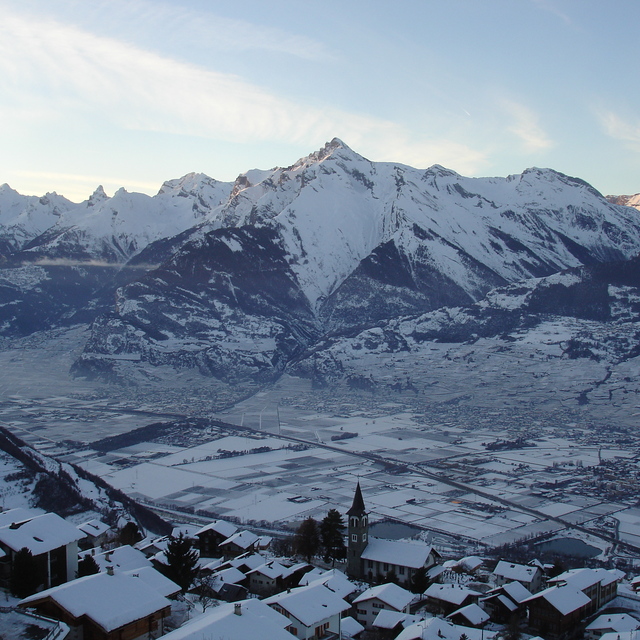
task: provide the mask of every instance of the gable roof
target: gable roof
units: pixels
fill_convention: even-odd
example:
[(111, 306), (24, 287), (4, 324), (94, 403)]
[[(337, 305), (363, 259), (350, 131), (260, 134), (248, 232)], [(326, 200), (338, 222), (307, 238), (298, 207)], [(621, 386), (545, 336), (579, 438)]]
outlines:
[(552, 586), (528, 598), (525, 602), (531, 602), (540, 598), (544, 599), (560, 613), (566, 615), (590, 603), (591, 599), (580, 590), (572, 586), (566, 585), (564, 586)]
[(369, 541), (361, 556), (364, 559), (417, 569), (425, 566), (433, 550), (431, 546), (423, 543), (394, 540), (394, 541), (375, 538), (369, 538)]
[[(255, 599), (249, 599), (241, 602), (224, 604), (220, 605), (211, 611), (199, 616), (181, 627), (163, 636), (162, 640), (202, 640), (202, 638), (224, 638), (224, 640), (246, 640), (250, 638), (267, 638), (271, 640), (295, 640), (295, 636), (284, 629), (291, 623), (288, 619), (271, 608), (262, 601)], [(236, 605), (239, 605), (238, 615), (236, 613)]]
[(148, 616), (170, 605), (170, 601), (140, 578), (120, 573), (112, 575), (105, 573), (98, 573), (71, 581), (35, 594), (20, 601), (19, 606), (32, 606), (50, 598), (75, 618), (85, 615), (108, 633), (130, 623)]
[(500, 589), (516, 603), (519, 604), (523, 602), (532, 595), (530, 591), (519, 582), (516, 581), (505, 584)]
[(56, 514), (52, 513), (44, 513), (15, 526), (9, 525), (0, 528), (0, 542), (16, 552), (25, 547), (35, 556), (75, 542), (86, 536), (74, 526)]
[(301, 586), (305, 584), (311, 585), (322, 584), (342, 598), (345, 598), (352, 593), (357, 590), (357, 586), (347, 578), (345, 574), (336, 568), (323, 571), (320, 576), (312, 572), (305, 574), (300, 582)]
[(223, 546), (231, 544), (234, 544), (242, 549), (248, 549), (258, 541), (259, 537), (250, 531), (244, 530), (236, 533), (221, 542), (219, 546)]
[(407, 627), (396, 637), (396, 640), (458, 640), (462, 634), (466, 635), (469, 640), (493, 640), (496, 636), (496, 632), (493, 632), (455, 624), (440, 618), (428, 618)]
[(499, 561), (494, 571), (494, 575), (502, 577), (509, 580), (513, 580), (525, 582), (531, 582), (540, 572), (539, 567), (517, 564), (504, 561)]
[(115, 571), (127, 571), (152, 566), (151, 561), (140, 551), (128, 545), (125, 545), (97, 554), (93, 556), (101, 571), (106, 571), (108, 566), (112, 566)]
[(110, 529), (109, 525), (105, 523), (98, 519), (93, 519), (88, 521), (81, 524), (77, 525), (77, 528), (86, 535), (96, 537), (106, 532)]
[(565, 584), (570, 585), (578, 589), (583, 590), (598, 583), (605, 586), (622, 578), (625, 574), (617, 570), (609, 570), (602, 568), (578, 568), (569, 570), (555, 577), (548, 580), (548, 584)]
[(198, 536), (208, 531), (213, 531), (226, 538), (228, 538), (233, 535), (238, 531), (238, 528), (233, 524), (223, 520), (215, 520), (196, 531), (194, 535)]
[(181, 587), (177, 584), (152, 567), (144, 567), (122, 572), (123, 574), (143, 580), (148, 585), (161, 595), (168, 598), (177, 594), (181, 591)]
[(350, 605), (324, 585), (320, 584), (296, 588), (267, 598), (263, 601), (270, 605), (276, 605), (285, 610), (307, 627), (311, 626), (334, 615), (338, 615), (344, 611), (350, 609)]
[(440, 600), (454, 604), (460, 605), (470, 596), (480, 596), (480, 593), (457, 584), (432, 584), (424, 593), (425, 596)]
[(627, 614), (603, 614), (598, 617), (586, 627), (586, 630), (608, 630), (612, 632), (631, 631), (640, 628), (640, 622), (635, 618)]
[(398, 611), (400, 611), (409, 605), (414, 598), (414, 594), (393, 583), (386, 583), (368, 589), (359, 596), (353, 600), (354, 604), (374, 599), (377, 599), (392, 607)]
[(473, 625), (479, 625), (483, 624), (489, 620), (489, 616), (479, 605), (472, 603), (453, 612), (446, 618), (450, 618), (457, 615), (461, 615), (469, 622)]
[(397, 611), (393, 611), (386, 609), (381, 609), (371, 625), (375, 628), (393, 630), (400, 624), (404, 628), (418, 621), (419, 620), (419, 616)]

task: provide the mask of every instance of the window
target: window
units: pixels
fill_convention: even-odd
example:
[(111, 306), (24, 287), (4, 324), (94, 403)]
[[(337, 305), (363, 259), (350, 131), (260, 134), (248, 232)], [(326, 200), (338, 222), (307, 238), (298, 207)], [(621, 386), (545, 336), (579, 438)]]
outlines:
[(351, 539), (353, 542), (357, 542), (358, 541), (358, 537), (357, 534), (352, 534)]
[(373, 567), (373, 562), (372, 560), (368, 560), (367, 563), (367, 567), (370, 569), (374, 568)]
[(360, 615), (367, 615), (367, 613), (368, 613), (366, 609), (357, 609), (357, 613)]
[(366, 541), (367, 539), (367, 534), (365, 533), (363, 533), (362, 537), (363, 541)]
[(384, 603), (382, 603), (374, 601), (372, 604), (373, 608), (378, 609), (384, 609), (385, 607)]
[(383, 571), (388, 572), (389, 570), (389, 564), (387, 563), (383, 563)]
[(399, 566), (398, 569), (398, 574), (400, 575), (404, 575), (405, 573), (405, 567), (403, 566)]

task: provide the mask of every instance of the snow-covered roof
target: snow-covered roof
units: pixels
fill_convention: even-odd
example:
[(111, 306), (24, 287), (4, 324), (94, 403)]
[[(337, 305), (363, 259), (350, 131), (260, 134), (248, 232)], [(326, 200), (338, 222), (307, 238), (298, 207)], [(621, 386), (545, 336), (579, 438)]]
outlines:
[(93, 556), (101, 571), (106, 571), (109, 566), (113, 567), (114, 571), (127, 571), (137, 569), (144, 567), (152, 567), (151, 561), (140, 551), (128, 545), (125, 545), (97, 554)]
[(344, 573), (337, 569), (330, 569), (323, 572), (318, 575), (312, 571), (304, 575), (300, 583), (301, 586), (305, 584), (313, 585), (314, 584), (323, 584), (332, 591), (342, 598), (345, 598), (359, 588), (354, 583), (350, 581)]
[(570, 585), (578, 589), (583, 590), (595, 584), (600, 583), (603, 587), (623, 578), (625, 573), (615, 569), (608, 570), (603, 568), (579, 568), (569, 570), (555, 577), (548, 580), (548, 584), (565, 584)]
[(309, 627), (326, 619), (349, 609), (350, 605), (324, 585), (319, 584), (295, 588), (290, 591), (274, 595), (263, 601), (270, 605), (276, 605), (285, 610), (307, 627)]
[(275, 560), (271, 560), (254, 569), (250, 570), (247, 575), (258, 573), (264, 576), (273, 580), (283, 576), (287, 568)]
[(387, 563), (399, 566), (409, 567), (415, 569), (425, 566), (433, 549), (431, 546), (416, 542), (402, 541), (395, 540), (395, 541), (373, 538), (369, 538), (369, 542), (362, 554), (361, 559)]
[(122, 572), (126, 575), (139, 578), (161, 595), (165, 597), (173, 596), (180, 592), (181, 587), (158, 571), (152, 567), (144, 567)]
[(537, 567), (512, 563), (505, 561), (499, 561), (494, 571), (494, 575), (502, 577), (508, 580), (512, 580), (526, 582), (531, 582), (541, 570)]
[(449, 618), (456, 615), (461, 615), (473, 625), (479, 625), (483, 624), (489, 620), (489, 615), (479, 606), (473, 603), (459, 609), (447, 616)]
[(513, 601), (519, 604), (523, 602), (532, 595), (530, 591), (519, 582), (515, 581), (506, 584), (501, 587), (502, 591), (508, 595)]
[(25, 547), (29, 549), (34, 556), (50, 551), (77, 541), (86, 536), (73, 525), (54, 513), (44, 513), (15, 527), (11, 524), (0, 528), (0, 542), (16, 552)]
[(518, 605), (505, 595), (500, 594), (496, 598), (510, 611), (515, 611), (518, 607)]
[(247, 549), (256, 543), (259, 539), (259, 537), (250, 531), (244, 530), (236, 533), (221, 542), (219, 546), (224, 546), (230, 544), (234, 544), (242, 549)]
[(539, 598), (543, 598), (563, 615), (567, 615), (572, 612), (592, 602), (582, 591), (572, 586), (566, 585), (564, 586), (552, 586), (528, 598), (525, 602), (530, 602)]
[(640, 640), (640, 630), (633, 630), (629, 631), (611, 632), (605, 633), (600, 637), (600, 640)]
[(0, 527), (8, 526), (14, 523), (18, 523), (25, 522), (39, 516), (44, 515), (45, 512), (39, 509), (31, 509), (18, 507), (16, 508), (7, 510), (0, 513)]
[(105, 533), (110, 529), (109, 525), (105, 523), (98, 519), (93, 519), (88, 521), (81, 524), (77, 525), (77, 528), (86, 535), (96, 537), (101, 535)]
[(374, 599), (379, 600), (392, 607), (398, 611), (402, 610), (409, 605), (414, 598), (414, 594), (393, 583), (386, 583), (368, 589), (353, 600), (354, 604)]
[(458, 640), (464, 634), (470, 640), (494, 640), (496, 633), (485, 630), (454, 624), (441, 618), (428, 618), (407, 627), (396, 637), (396, 640)]
[(235, 567), (246, 566), (250, 569), (248, 570), (254, 569), (260, 566), (265, 563), (266, 558), (262, 555), (257, 553), (253, 553), (251, 554), (244, 554), (236, 558), (229, 560), (228, 564)]
[(431, 584), (424, 594), (425, 596), (440, 600), (454, 604), (460, 605), (470, 596), (480, 596), (480, 593), (458, 584)]
[(640, 628), (640, 622), (635, 618), (627, 614), (603, 614), (598, 617), (586, 627), (587, 631), (595, 630), (602, 631), (609, 631), (613, 632), (630, 631), (635, 630)]
[(393, 611), (385, 609), (381, 609), (371, 625), (375, 628), (392, 630), (402, 623), (403, 628), (415, 623), (419, 620), (418, 616), (398, 611)]
[(144, 618), (170, 605), (170, 601), (140, 578), (120, 573), (113, 575), (99, 573), (74, 580), (38, 593), (22, 600), (19, 606), (29, 606), (50, 598), (76, 619), (86, 615), (108, 633), (137, 620)]
[(364, 630), (364, 626), (352, 617), (349, 616), (341, 619), (341, 632), (342, 638), (352, 638), (356, 635)]
[(224, 638), (224, 640), (242, 640), (264, 638), (271, 640), (295, 640), (294, 636), (284, 629), (291, 623), (288, 619), (258, 599), (251, 599), (236, 603), (223, 604), (185, 624), (181, 627), (163, 636), (163, 640), (201, 640), (205, 638)]
[(232, 584), (237, 584), (241, 582), (246, 578), (245, 574), (235, 567), (229, 567), (213, 574), (213, 577), (220, 582)]
[(207, 524), (194, 533), (197, 536), (211, 530), (226, 538), (228, 538), (235, 534), (239, 529), (233, 524), (223, 520), (215, 520)]
[(478, 568), (483, 564), (483, 559), (478, 556), (467, 556), (459, 560), (458, 564), (462, 567), (467, 571), (473, 571)]

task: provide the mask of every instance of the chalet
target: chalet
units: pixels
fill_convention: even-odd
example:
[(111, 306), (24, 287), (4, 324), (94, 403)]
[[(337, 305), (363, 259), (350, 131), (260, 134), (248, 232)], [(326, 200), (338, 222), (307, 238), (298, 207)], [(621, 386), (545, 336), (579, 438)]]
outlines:
[(140, 577), (122, 574), (99, 573), (71, 581), (30, 596), (19, 603), (20, 607), (34, 609), (41, 614), (61, 621), (70, 627), (74, 636), (87, 639), (92, 638), (103, 640), (146, 640), (164, 634), (164, 622), (171, 612), (171, 602)]
[(107, 571), (107, 567), (112, 567), (116, 571), (125, 571), (153, 566), (152, 562), (140, 551), (128, 545), (124, 545), (101, 553), (94, 554), (93, 557), (101, 571)]
[(350, 605), (324, 585), (319, 584), (296, 588), (270, 597), (263, 601), (290, 620), (289, 631), (301, 640), (340, 639), (341, 635), (341, 617), (343, 612), (350, 609)]
[[(23, 548), (27, 548), (32, 554), (41, 585), (45, 588), (62, 584), (75, 578), (78, 566), (78, 541), (85, 536), (82, 532), (55, 513), (44, 513), (28, 519), (15, 521), (0, 527), (0, 578), (5, 581), (9, 579), (15, 555)], [(23, 510), (15, 510), (14, 515), (24, 516)], [(6, 512), (3, 516), (11, 517), (12, 512)]]
[(481, 595), (480, 593), (458, 584), (433, 584), (425, 591), (424, 595), (429, 605), (443, 615), (448, 615), (461, 608), (467, 605), (477, 603)]
[(489, 591), (479, 599), (484, 609), (489, 615), (493, 621), (500, 623), (506, 623), (515, 615), (522, 618), (526, 613), (526, 606), (524, 603), (532, 594), (523, 586), (518, 582), (510, 582)]
[(526, 589), (532, 593), (536, 593), (541, 589), (543, 573), (539, 566), (522, 565), (500, 560), (493, 572), (494, 578), (496, 585), (500, 586), (510, 582), (516, 581), (523, 585)]
[(107, 542), (112, 531), (108, 524), (105, 523), (98, 519), (92, 519), (76, 526), (85, 536), (79, 544), (82, 550), (99, 547)]
[(396, 640), (459, 640), (463, 635), (469, 640), (495, 640), (497, 634), (486, 630), (457, 625), (443, 619), (434, 617), (423, 620), (406, 627), (396, 638)]
[(181, 627), (163, 636), (163, 640), (201, 640), (205, 638), (231, 640), (257, 640), (263, 638), (271, 640), (295, 640), (295, 636), (286, 629), (290, 626), (290, 621), (257, 598), (240, 602), (223, 604), (189, 622)]
[(348, 524), (347, 573), (350, 578), (369, 580), (394, 574), (400, 584), (408, 586), (417, 570), (431, 568), (439, 561), (440, 555), (431, 546), (417, 542), (384, 540), (370, 537), (368, 530), (368, 518), (359, 482), (356, 488), (352, 506), (347, 513)]
[(286, 566), (274, 560), (270, 560), (259, 567), (248, 572), (247, 576), (249, 579), (249, 590), (253, 593), (263, 596), (272, 595), (281, 591), (297, 586), (304, 573), (312, 569), (312, 566), (305, 563), (299, 563), (292, 566)]
[(341, 638), (344, 640), (348, 640), (352, 639), (357, 640), (361, 635), (364, 630), (364, 628), (358, 621), (351, 617), (345, 617), (341, 619)]
[(376, 617), (381, 610), (387, 610), (398, 613), (404, 613), (408, 614), (410, 605), (414, 600), (414, 594), (393, 583), (386, 583), (368, 589), (354, 599), (353, 604), (356, 609), (356, 619), (367, 628), (371, 628)]
[(236, 526), (223, 520), (215, 520), (195, 532), (198, 548), (202, 557), (216, 557), (222, 554), (218, 548), (220, 544), (235, 534), (239, 530)]
[(525, 601), (529, 609), (529, 626), (536, 630), (544, 637), (550, 637), (571, 636), (579, 631), (581, 621), (587, 616), (592, 604), (590, 598), (580, 590), (572, 586), (566, 585), (564, 586), (552, 586), (532, 596)]
[(339, 570), (334, 568), (323, 571), (321, 570), (313, 570), (305, 574), (300, 581), (300, 586), (323, 584), (343, 599), (347, 600), (359, 588), (352, 582)]
[(547, 581), (550, 586), (570, 586), (579, 590), (589, 597), (591, 602), (585, 615), (591, 615), (603, 605), (615, 598), (617, 594), (617, 586), (619, 581), (624, 575), (620, 570), (609, 570), (601, 568), (594, 569), (588, 568), (571, 569)]
[(226, 558), (234, 558), (240, 555), (257, 550), (260, 537), (249, 531), (243, 530), (234, 534), (219, 544), (219, 549)]
[(381, 609), (372, 624), (372, 629), (375, 633), (376, 638), (380, 638), (380, 640), (392, 640), (398, 636), (405, 628), (417, 622), (421, 619), (419, 616), (401, 612), (397, 612), (386, 609)]
[(585, 640), (599, 640), (605, 633), (613, 633), (628, 632), (640, 629), (640, 622), (635, 618), (627, 614), (622, 613), (604, 614), (599, 616), (588, 625), (585, 630)]
[(446, 618), (455, 624), (479, 628), (483, 627), (489, 621), (489, 615), (477, 604), (473, 603), (456, 610)]

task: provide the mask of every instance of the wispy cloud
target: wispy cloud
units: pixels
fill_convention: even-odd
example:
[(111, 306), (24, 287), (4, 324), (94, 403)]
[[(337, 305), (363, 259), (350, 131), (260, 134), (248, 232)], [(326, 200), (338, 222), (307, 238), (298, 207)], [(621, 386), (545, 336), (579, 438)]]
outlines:
[(640, 120), (630, 121), (613, 111), (606, 109), (600, 109), (595, 111), (605, 132), (611, 137), (626, 143), (627, 146), (635, 151), (640, 151)]
[(510, 121), (505, 128), (511, 133), (515, 135), (520, 141), (524, 151), (529, 153), (541, 151), (554, 146), (552, 141), (539, 123), (539, 117), (535, 112), (525, 105), (509, 99), (501, 99), (498, 104)]
[(554, 15), (561, 20), (568, 26), (575, 28), (576, 26), (575, 22), (569, 17), (569, 15), (562, 11), (558, 5), (558, 3), (551, 0), (531, 0), (534, 5), (540, 9)]
[(272, 141), (302, 144), (312, 149), (337, 135), (373, 159), (379, 159), (379, 153), (396, 153), (394, 159), (419, 166), (449, 162), (459, 170), (474, 173), (484, 160), (484, 154), (462, 144), (440, 139), (415, 140), (402, 125), (367, 115), (297, 103), (234, 76), (173, 59), (119, 40), (102, 36), (52, 20), (41, 21), (6, 11), (0, 24), (0, 72), (3, 78), (3, 90), (11, 91), (12, 99), (26, 105), (43, 104), (43, 93), (53, 116), (62, 120), (86, 113), (127, 129), (148, 130), (238, 142)]
[(34, 265), (39, 266), (80, 267), (87, 268), (91, 267), (116, 269), (149, 270), (157, 269), (161, 264), (145, 264), (143, 263), (132, 265), (95, 260), (77, 260), (62, 258), (53, 259), (51, 258), (42, 258), (32, 262), (23, 261), (22, 266), (30, 266)]

